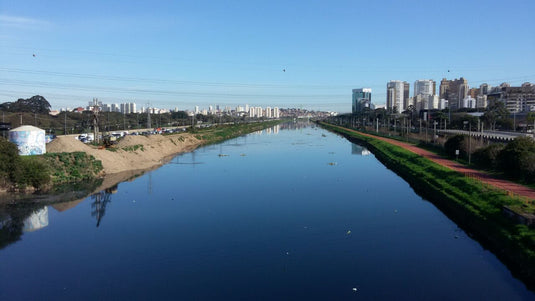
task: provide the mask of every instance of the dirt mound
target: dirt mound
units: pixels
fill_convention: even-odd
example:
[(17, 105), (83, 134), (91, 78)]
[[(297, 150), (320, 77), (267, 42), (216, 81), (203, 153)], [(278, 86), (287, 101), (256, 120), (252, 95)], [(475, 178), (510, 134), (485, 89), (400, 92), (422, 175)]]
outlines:
[[(71, 152), (82, 151), (92, 156), (101, 161), (104, 169), (104, 173), (111, 174), (129, 171), (152, 168), (152, 167), (163, 164), (167, 157), (183, 152), (190, 151), (199, 146), (202, 142), (190, 134), (183, 133), (175, 135), (154, 135), (146, 137), (144, 136), (127, 136), (122, 139), (111, 149), (98, 149), (84, 144), (71, 136), (64, 136), (58, 137), (53, 141), (47, 145), (47, 152)], [(137, 145), (143, 146), (134, 148), (132, 147)]]
[(77, 140), (71, 136), (59, 136), (51, 142), (46, 145), (46, 151), (52, 153), (70, 152), (74, 152), (79, 151), (88, 152), (92, 150), (92, 148)]
[(149, 142), (147, 137), (139, 135), (140, 136), (127, 135), (118, 142), (116, 146), (120, 148), (128, 147), (136, 145), (144, 145)]

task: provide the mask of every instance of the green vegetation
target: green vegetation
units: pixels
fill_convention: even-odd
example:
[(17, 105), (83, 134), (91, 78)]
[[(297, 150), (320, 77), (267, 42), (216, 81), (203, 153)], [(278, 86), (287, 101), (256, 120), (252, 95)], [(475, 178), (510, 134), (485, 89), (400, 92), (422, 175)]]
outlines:
[(44, 97), (39, 95), (36, 95), (28, 99), (19, 99), (15, 102), (8, 102), (0, 104), (0, 110), (10, 112), (26, 112), (46, 114), (50, 112), (51, 105)]
[(144, 151), (144, 146), (140, 144), (135, 145), (126, 147), (123, 147), (122, 150), (130, 152), (134, 152), (138, 150), (138, 149), (142, 151)]
[(257, 131), (276, 125), (284, 121), (280, 120), (273, 121), (262, 122), (252, 123), (237, 124), (227, 125), (221, 125), (198, 129), (195, 130), (196, 135), (194, 136), (198, 139), (203, 140), (203, 144), (210, 144), (233, 138), (238, 137), (245, 134)]
[(83, 152), (74, 152), (70, 153), (48, 153), (42, 156), (42, 158), (50, 168), (52, 171), (50, 175), (52, 183), (56, 185), (58, 184), (78, 182), (82, 181), (95, 179), (103, 168), (101, 162)]
[(16, 145), (0, 137), (0, 184), (4, 189), (22, 191), (29, 187), (33, 187), (36, 191), (41, 191), (50, 189), (52, 185), (90, 180), (94, 179), (102, 169), (101, 162), (83, 152), (65, 153), (50, 153), (39, 156), (19, 156)]
[(528, 201), (507, 195), (505, 192), (492, 188), (462, 174), (443, 167), (433, 162), (402, 148), (377, 139), (367, 137), (346, 129), (322, 123), (327, 128), (342, 134), (349, 139), (365, 143), (384, 164), (395, 171), (412, 185), (414, 189), (434, 203), (443, 211), (468, 231), (474, 233), (481, 242), (496, 251), (498, 255), (507, 263), (533, 286), (535, 279), (535, 230), (525, 225), (517, 224), (501, 212), (504, 206), (525, 212), (532, 212), (534, 207), (533, 201)]
[[(518, 137), (506, 145), (498, 144), (492, 144), (486, 147), (481, 148), (474, 152), (474, 162), (477, 167), (488, 170), (492, 170), (502, 174), (509, 178), (522, 183), (531, 184), (535, 184), (535, 141), (528, 137)], [(460, 156), (467, 158), (468, 149), (467, 151), (468, 138), (463, 135), (456, 135), (448, 139), (444, 146), (446, 153), (452, 158), (456, 158), (455, 150), (460, 150)]]

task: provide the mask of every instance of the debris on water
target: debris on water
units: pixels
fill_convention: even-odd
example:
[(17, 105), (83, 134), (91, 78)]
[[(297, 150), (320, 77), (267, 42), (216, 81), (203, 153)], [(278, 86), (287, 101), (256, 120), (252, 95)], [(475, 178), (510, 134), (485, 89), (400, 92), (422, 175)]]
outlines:
[(221, 157), (225, 157), (230, 155), (224, 154), (220, 154), (217, 156)]
[(333, 166), (337, 164), (336, 162), (329, 162), (328, 165)]
[(135, 203), (137, 201), (134, 200), (131, 202)]
[(324, 134), (322, 134), (322, 137), (326, 137), (326, 135)]
[(286, 255), (289, 255), (290, 254), (287, 250), (286, 253)]
[(460, 237), (457, 235), (455, 235), (454, 238), (457, 239)]
[(355, 287), (354, 287), (351, 289), (355, 292), (356, 292), (359, 290)]
[(398, 210), (396, 209), (395, 208), (394, 213), (398, 213)]
[(335, 152), (330, 152), (327, 154), (335, 154)]
[(346, 235), (350, 235), (351, 234), (351, 230), (348, 230), (346, 233)]
[(243, 153), (241, 154), (239, 155), (241, 156), (245, 156), (247, 155)]

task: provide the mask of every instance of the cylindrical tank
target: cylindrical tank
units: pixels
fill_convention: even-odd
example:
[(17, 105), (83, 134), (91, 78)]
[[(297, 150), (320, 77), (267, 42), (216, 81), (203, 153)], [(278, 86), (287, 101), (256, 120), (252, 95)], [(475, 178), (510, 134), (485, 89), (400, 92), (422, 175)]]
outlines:
[(9, 140), (18, 146), (20, 156), (21, 155), (40, 155), (46, 153), (45, 134), (45, 130), (32, 126), (23, 126), (16, 128), (9, 131)]

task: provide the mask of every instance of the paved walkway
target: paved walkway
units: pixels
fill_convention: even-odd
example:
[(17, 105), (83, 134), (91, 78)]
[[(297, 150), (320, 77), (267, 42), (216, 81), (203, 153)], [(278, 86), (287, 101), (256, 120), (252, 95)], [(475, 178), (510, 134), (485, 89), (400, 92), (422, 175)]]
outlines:
[(495, 178), (484, 172), (472, 169), (453, 161), (443, 158), (438, 155), (410, 144), (393, 139), (372, 135), (349, 129), (349, 130), (357, 133), (366, 136), (385, 141), (391, 144), (396, 145), (422, 156), (438, 164), (462, 173), (468, 176), (495, 187), (506, 191), (510, 194), (525, 197), (531, 200), (535, 200), (535, 190), (528, 187), (505, 180)]

